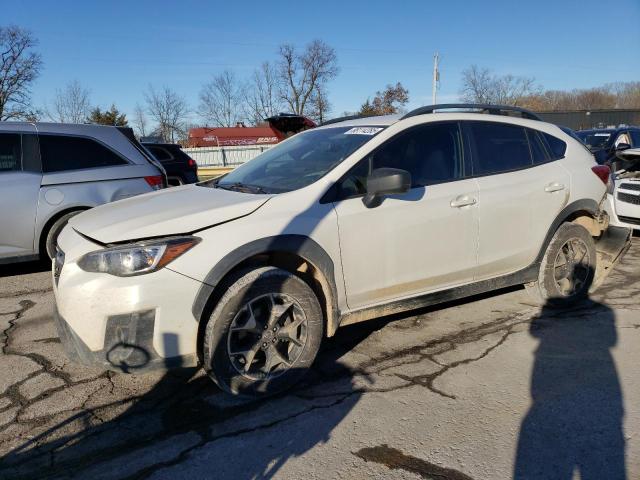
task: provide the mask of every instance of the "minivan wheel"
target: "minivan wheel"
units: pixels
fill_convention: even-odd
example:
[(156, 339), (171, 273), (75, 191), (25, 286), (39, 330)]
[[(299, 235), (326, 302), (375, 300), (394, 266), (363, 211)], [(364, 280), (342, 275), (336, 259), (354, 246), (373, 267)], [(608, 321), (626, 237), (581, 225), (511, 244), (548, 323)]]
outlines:
[(290, 388), (306, 373), (316, 357), (323, 335), (323, 314), (316, 295), (307, 283), (297, 276), (285, 270), (273, 267), (264, 267), (240, 273), (217, 304), (206, 325), (203, 347), (203, 365), (210, 377), (223, 389), (230, 393), (254, 396), (268, 396)]
[(586, 298), (594, 279), (596, 264), (596, 250), (594, 240), (588, 231), (582, 226), (570, 223), (565, 223), (558, 229), (548, 246), (542, 261), (537, 281), (526, 285), (526, 289), (537, 302), (544, 305), (555, 307), (569, 307)]
[(51, 259), (55, 258), (56, 254), (57, 241), (58, 237), (62, 230), (67, 224), (70, 219), (81, 212), (81, 210), (67, 213), (55, 221), (47, 233), (45, 241), (45, 245), (47, 256)]

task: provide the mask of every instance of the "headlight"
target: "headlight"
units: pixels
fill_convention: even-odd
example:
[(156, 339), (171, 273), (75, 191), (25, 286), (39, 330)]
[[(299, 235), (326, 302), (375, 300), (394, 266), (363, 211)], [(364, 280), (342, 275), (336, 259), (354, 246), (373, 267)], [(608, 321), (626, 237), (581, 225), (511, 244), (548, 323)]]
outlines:
[(109, 248), (85, 254), (78, 262), (78, 266), (87, 272), (106, 273), (117, 276), (131, 276), (149, 273), (160, 269), (199, 243), (201, 239), (197, 237), (188, 236), (186, 237), (176, 237), (153, 241), (148, 241)]

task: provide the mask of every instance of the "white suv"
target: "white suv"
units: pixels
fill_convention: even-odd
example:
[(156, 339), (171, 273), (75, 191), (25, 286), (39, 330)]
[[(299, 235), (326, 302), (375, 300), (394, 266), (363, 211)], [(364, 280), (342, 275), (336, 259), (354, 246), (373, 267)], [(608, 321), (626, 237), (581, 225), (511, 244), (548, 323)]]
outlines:
[(201, 364), (219, 386), (230, 392), (255, 395), (275, 393), (293, 384), (313, 362), (323, 337), (334, 335), (339, 326), (521, 283), (541, 301), (558, 305), (585, 298), (593, 279), (596, 262), (595, 240), (607, 227), (607, 217), (601, 209), (609, 174), (577, 140), (525, 110), (500, 106), (448, 105), (421, 108), (406, 115), (341, 119), (294, 136), (223, 177), (195, 185), (180, 187), (102, 206), (74, 217), (59, 237), (59, 251), (53, 268), (59, 333), (70, 355), (80, 361), (127, 371), (150, 367)]

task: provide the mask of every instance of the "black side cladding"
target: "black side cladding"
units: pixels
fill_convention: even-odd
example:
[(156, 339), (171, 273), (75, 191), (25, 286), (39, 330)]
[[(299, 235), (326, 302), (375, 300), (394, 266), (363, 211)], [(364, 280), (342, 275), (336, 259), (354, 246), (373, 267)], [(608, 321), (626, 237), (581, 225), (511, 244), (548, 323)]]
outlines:
[(282, 252), (294, 254), (308, 261), (322, 272), (331, 289), (331, 304), (328, 308), (332, 310), (333, 318), (337, 318), (338, 313), (337, 306), (337, 294), (333, 262), (327, 253), (313, 240), (308, 237), (300, 235), (280, 235), (254, 241), (242, 246), (231, 252), (209, 271), (197, 294), (192, 309), (192, 313), (199, 322), (207, 306), (209, 300), (216, 287), (225, 276), (235, 267), (243, 261), (256, 255)]

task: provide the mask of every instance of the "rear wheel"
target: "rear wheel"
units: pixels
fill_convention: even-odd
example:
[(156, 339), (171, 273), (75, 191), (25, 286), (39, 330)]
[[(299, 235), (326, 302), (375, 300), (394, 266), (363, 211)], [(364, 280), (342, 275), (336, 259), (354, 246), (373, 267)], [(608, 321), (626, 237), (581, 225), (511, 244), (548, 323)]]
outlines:
[(57, 245), (57, 241), (58, 237), (62, 230), (67, 224), (70, 219), (82, 211), (74, 211), (66, 214), (61, 217), (54, 222), (47, 233), (45, 240), (45, 249), (49, 259), (55, 258)]
[(220, 387), (230, 393), (257, 396), (271, 395), (289, 388), (304, 375), (315, 359), (323, 336), (323, 318), (321, 309), (315, 293), (302, 279), (287, 271), (273, 267), (264, 267), (239, 274), (217, 304), (206, 326), (203, 350), (203, 361), (205, 370)]
[(564, 223), (557, 231), (548, 246), (542, 261), (537, 281), (526, 285), (526, 289), (538, 303), (556, 307), (571, 306), (587, 297), (594, 278), (596, 263), (596, 252), (595, 243), (589, 232), (582, 226), (570, 223)]

